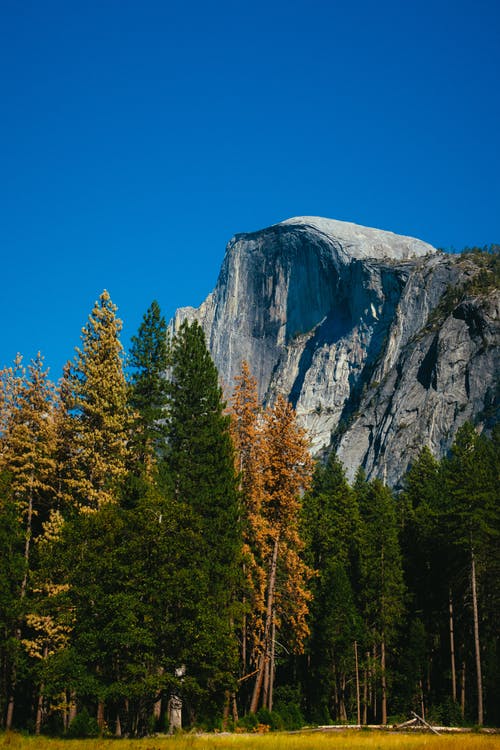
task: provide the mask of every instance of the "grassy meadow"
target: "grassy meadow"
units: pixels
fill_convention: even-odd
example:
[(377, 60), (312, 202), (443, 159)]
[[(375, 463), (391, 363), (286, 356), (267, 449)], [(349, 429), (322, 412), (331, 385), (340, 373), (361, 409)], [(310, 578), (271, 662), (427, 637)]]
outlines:
[(0, 735), (0, 748), (11, 750), (500, 750), (500, 735), (476, 734), (476, 733), (448, 735), (390, 733), (375, 731), (336, 731), (323, 733), (315, 732), (290, 734), (278, 733), (259, 735), (180, 735), (173, 737), (154, 737), (132, 740), (101, 739), (71, 740), (24, 736), (14, 733)]

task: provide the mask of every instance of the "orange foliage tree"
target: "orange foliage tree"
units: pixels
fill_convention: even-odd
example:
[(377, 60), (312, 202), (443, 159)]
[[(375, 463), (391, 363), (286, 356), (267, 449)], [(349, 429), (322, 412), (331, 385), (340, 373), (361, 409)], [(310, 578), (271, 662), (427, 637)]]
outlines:
[(305, 432), (297, 423), (294, 408), (280, 395), (274, 406), (262, 412), (258, 402), (256, 385), (247, 364), (243, 362), (241, 374), (237, 379), (232, 403), (233, 417), (233, 433), (240, 475), (244, 514), (243, 518), (247, 591), (247, 614), (244, 618), (242, 632), (242, 662), (244, 677), (248, 668), (255, 679), (249, 710), (254, 713), (260, 705), (272, 711), (276, 637), (279, 632), (282, 640), (286, 640), (292, 650), (301, 653), (308, 630), (306, 619), (311, 596), (307, 583), (313, 572), (302, 560), (303, 543), (299, 533), (299, 518), (302, 494), (310, 484), (313, 465), (309, 453)]
[(263, 452), (261, 422), (261, 409), (258, 401), (256, 381), (252, 376), (247, 362), (243, 362), (241, 372), (237, 377), (232, 400), (232, 411), (231, 432), (235, 450), (236, 467), (240, 480), (240, 491), (242, 499), (242, 516), (244, 583), (242, 629), (241, 627), (241, 660), (242, 680), (246, 679), (248, 671), (253, 675), (262, 647), (261, 636), (264, 624), (266, 580), (265, 560), (269, 533), (267, 521), (263, 512), (263, 481), (262, 468)]

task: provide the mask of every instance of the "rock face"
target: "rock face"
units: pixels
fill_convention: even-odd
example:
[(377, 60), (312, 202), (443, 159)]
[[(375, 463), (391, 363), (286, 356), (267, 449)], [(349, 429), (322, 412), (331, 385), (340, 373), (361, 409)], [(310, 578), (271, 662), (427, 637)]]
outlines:
[(448, 449), (459, 426), (466, 420), (491, 413), (496, 403), (498, 360), (498, 288), (462, 298), (459, 304), (450, 304), (451, 290), (470, 282), (479, 270), (472, 260), (444, 255), (420, 240), (343, 222), (313, 217), (298, 217), (251, 234), (238, 234), (229, 242), (216, 288), (199, 308), (178, 309), (172, 325), (175, 330), (183, 319), (197, 319), (205, 330), (208, 345), (228, 394), (243, 360), (247, 360), (258, 381), (261, 400), (271, 403), (279, 391), (289, 398), (310, 435), (313, 454), (334, 446), (352, 478), (358, 466), (363, 465), (369, 477), (379, 475), (395, 486), (424, 443), (439, 456)]

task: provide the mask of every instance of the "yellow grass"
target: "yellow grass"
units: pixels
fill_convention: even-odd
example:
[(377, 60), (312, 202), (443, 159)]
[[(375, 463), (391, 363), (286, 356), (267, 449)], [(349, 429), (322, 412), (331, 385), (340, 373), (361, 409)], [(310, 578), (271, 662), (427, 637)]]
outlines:
[(440, 736), (424, 734), (390, 734), (385, 732), (343, 731), (339, 732), (294, 734), (278, 733), (262, 735), (183, 735), (175, 737), (154, 737), (137, 740), (120, 740), (106, 739), (84, 740), (70, 740), (22, 736), (15, 733), (0, 735), (0, 750), (75, 750), (500, 750), (500, 735), (474, 734), (444, 735)]

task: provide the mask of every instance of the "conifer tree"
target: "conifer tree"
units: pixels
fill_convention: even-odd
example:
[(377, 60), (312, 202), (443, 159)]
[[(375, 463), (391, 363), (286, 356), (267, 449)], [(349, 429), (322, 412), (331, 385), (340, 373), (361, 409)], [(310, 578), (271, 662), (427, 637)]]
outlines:
[[(12, 490), (25, 524), (26, 535), (25, 554), (28, 567), (32, 538), (40, 532), (43, 521), (48, 518), (49, 512), (55, 496), (55, 424), (54, 420), (55, 402), (55, 388), (48, 378), (48, 373), (44, 368), (43, 359), (39, 353), (29, 366), (27, 376), (23, 381), (19, 393), (17, 406), (12, 410), (7, 432), (7, 442), (5, 456), (12, 479)], [(24, 579), (22, 590), (23, 596), (27, 585)]]
[(267, 572), (266, 605), (261, 638), (262, 648), (257, 665), (257, 673), (250, 708), (255, 713), (261, 701), (264, 707), (272, 711), (275, 662), (274, 646), (276, 641), (275, 632), (285, 633), (292, 650), (300, 653), (309, 630), (306, 619), (311, 596), (307, 584), (312, 572), (300, 557), (304, 546), (299, 531), (299, 526), (302, 492), (309, 487), (312, 471), (312, 465), (304, 430), (298, 426), (292, 406), (280, 394), (273, 408), (265, 413), (263, 428), (263, 481), (264, 503), (263, 511), (267, 525), (267, 547), (266, 564)]
[(172, 341), (168, 419), (168, 447), (166, 459), (172, 497), (183, 520), (183, 545), (185, 549), (183, 580), (187, 583), (179, 609), (179, 628), (183, 631), (186, 650), (183, 657), (188, 676), (206, 689), (210, 682), (213, 699), (222, 699), (225, 690), (233, 688), (237, 665), (237, 650), (234, 630), (236, 589), (239, 585), (241, 556), (240, 508), (232, 442), (229, 429), (230, 419), (225, 412), (217, 372), (206, 346), (203, 331), (197, 322), (190, 324), (185, 321)]
[(348, 704), (352, 703), (353, 691), (347, 688), (356, 684), (356, 648), (363, 638), (362, 625), (355, 601), (355, 585), (357, 581), (360, 532), (360, 517), (355, 494), (346, 481), (345, 472), (335, 453), (331, 452), (325, 465), (318, 464), (315, 471), (312, 489), (304, 497), (303, 522), (307, 543), (308, 563), (318, 571), (311, 583), (313, 598), (311, 608), (312, 630), (307, 649), (309, 666), (306, 677), (310, 713), (315, 720), (325, 724), (332, 719), (347, 721)]
[(358, 476), (357, 481), (359, 506), (362, 522), (362, 529), (360, 550), (361, 556), (362, 597), (364, 604), (365, 625), (371, 637), (373, 658), (377, 655), (380, 675), (380, 715), (381, 723), (385, 724), (387, 720), (387, 663), (388, 649), (394, 641), (404, 610), (404, 587), (402, 562), (395, 502), (391, 492), (383, 483), (376, 479), (363, 488), (361, 484), (362, 477)]
[(76, 349), (76, 357), (70, 368), (68, 379), (68, 410), (72, 419), (73, 450), (70, 459), (70, 477), (67, 488), (82, 509), (95, 510), (108, 502), (116, 502), (120, 483), (126, 471), (129, 414), (127, 406), (127, 390), (122, 361), (122, 347), (119, 338), (122, 323), (116, 316), (116, 307), (112, 302), (108, 292), (104, 291), (96, 303), (82, 332), (82, 347)]
[(58, 510), (52, 510), (48, 519), (43, 525), (42, 531), (36, 540), (37, 567), (32, 576), (29, 601), (25, 617), (26, 626), (22, 644), (27, 653), (32, 665), (32, 674), (36, 691), (35, 733), (40, 734), (44, 717), (49, 713), (48, 698), (60, 704), (59, 698), (65, 687), (55, 675), (58, 671), (54, 663), (62, 652), (69, 647), (74, 615), (68, 596), (69, 584), (56, 582), (52, 572), (55, 567), (52, 557), (55, 542), (59, 540), (64, 522), (62, 515)]
[(483, 670), (480, 625), (482, 603), (480, 595), (483, 577), (493, 561), (498, 558), (498, 541), (500, 529), (500, 516), (498, 508), (498, 467), (492, 459), (491, 444), (484, 438), (478, 435), (471, 423), (465, 423), (459, 430), (454, 441), (450, 457), (444, 461), (444, 479), (446, 492), (443, 498), (443, 521), (459, 554), (457, 561), (458, 573), (468, 568), (470, 585), (470, 598), (472, 606), (472, 637), (474, 645), (474, 655), (476, 683), (477, 723), (481, 726), (484, 722)]
[[(441, 509), (442, 479), (439, 462), (433, 457), (428, 447), (424, 447), (406, 476), (400, 500), (404, 513), (402, 544), (406, 583), (409, 591), (409, 635), (424, 631), (428, 647), (426, 671), (424, 681), (421, 667), (413, 674), (405, 674), (406, 689), (411, 689), (414, 709), (424, 713), (430, 701), (431, 692), (435, 699), (440, 692), (440, 684), (443, 673), (451, 663), (451, 691), (447, 685), (446, 695), (451, 695), (452, 701), (456, 700), (455, 654), (450, 642), (449, 657), (443, 664), (435, 646), (445, 637), (447, 647), (449, 633), (453, 633), (453, 620), (449, 618), (447, 627), (445, 619), (447, 611), (453, 613), (453, 603), (456, 597), (452, 587), (453, 578), (451, 568), (452, 553), (447, 532), (441, 525)], [(411, 664), (412, 660), (408, 654), (404, 660), (405, 665)]]
[(154, 705), (159, 699), (182, 655), (180, 643), (186, 634), (176, 616), (179, 585), (177, 578), (184, 579), (176, 557), (176, 544), (179, 528), (162, 497), (143, 497), (133, 508), (126, 508), (116, 503), (107, 503), (94, 513), (80, 513), (65, 524), (60, 540), (54, 544), (50, 558), (58, 569), (60, 562), (63, 575), (60, 582), (69, 586), (67, 595), (73, 617), (70, 648), (66, 661), (61, 661), (61, 674), (89, 707), (97, 705), (97, 721), (102, 726), (104, 722), (118, 735), (125, 733), (134, 736), (145, 732), (150, 724)]
[(154, 300), (143, 318), (137, 336), (132, 337), (132, 345), (130, 350), (128, 364), (131, 369), (129, 401), (133, 414), (132, 452), (135, 458), (135, 464), (140, 466), (143, 474), (151, 476), (155, 463), (165, 454), (166, 432), (166, 408), (168, 397), (168, 388), (166, 376), (168, 361), (167, 330), (165, 320), (161, 313), (158, 303)]
[(22, 362), (22, 356), (17, 354), (12, 366), (3, 368), (0, 372), (0, 462), (3, 466), (3, 454), (6, 443), (8, 426), (13, 414), (14, 410), (18, 408), (19, 402), (20, 392), (25, 381), (26, 372)]
[(239, 476), (241, 497), (243, 546), (242, 553), (245, 591), (241, 641), (241, 659), (243, 680), (255, 669), (262, 646), (260, 635), (263, 627), (265, 612), (266, 566), (266, 553), (269, 534), (268, 522), (263, 511), (263, 477), (262, 468), (264, 455), (261, 425), (262, 416), (260, 405), (258, 401), (256, 379), (251, 375), (248, 363), (243, 362), (240, 375), (236, 377), (232, 400), (232, 412), (231, 433), (235, 447), (236, 467)]
[[(10, 497), (23, 530), (23, 548), (24, 568), (18, 591), (19, 603), (19, 618), (15, 624), (15, 632), (10, 635), (20, 642), (22, 631), (22, 619), (32, 566), (31, 562), (33, 543), (42, 530), (43, 521), (47, 518), (55, 501), (55, 423), (54, 419), (55, 399), (54, 388), (43, 365), (43, 359), (40, 354), (29, 365), (27, 374), (21, 369), (19, 358), (16, 365), (17, 372), (12, 371), (8, 374), (4, 402), (4, 421), (2, 439), (2, 465), (4, 477), (8, 477)], [(6, 727), (12, 726), (17, 678), (14, 662), (10, 678), (10, 693), (7, 710)]]

